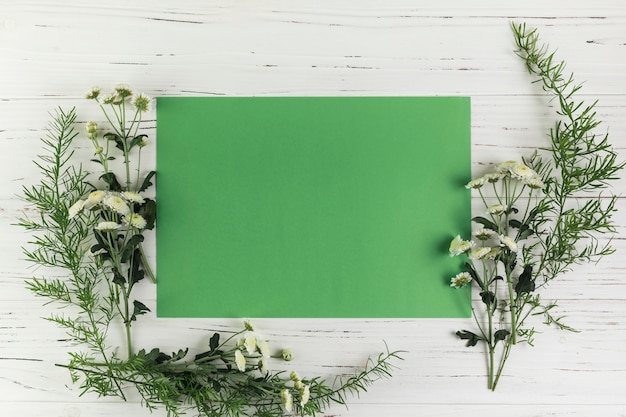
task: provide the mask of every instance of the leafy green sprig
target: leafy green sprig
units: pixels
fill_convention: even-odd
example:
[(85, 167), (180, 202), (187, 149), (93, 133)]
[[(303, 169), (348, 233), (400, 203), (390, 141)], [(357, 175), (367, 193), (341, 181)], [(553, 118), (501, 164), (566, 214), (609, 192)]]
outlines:
[[(607, 190), (623, 167), (608, 140), (608, 134), (597, 135), (595, 131), (600, 124), (594, 109), (597, 102), (588, 105), (574, 97), (582, 85), (574, 83), (573, 75), (565, 75), (565, 63), (556, 61), (554, 52), (550, 53), (547, 46), (540, 44), (536, 29), (528, 30), (524, 24), (512, 24), (517, 55), (523, 59), (529, 72), (541, 83), (542, 89), (559, 103), (558, 120), (550, 132), (550, 147), (540, 150), (522, 162), (508, 161), (499, 165), (496, 171), (470, 181), (466, 187), (479, 192), (489, 217), (477, 216), (471, 220), (482, 228), (474, 233), (475, 240), (464, 240), (458, 235), (450, 246), (451, 255), (467, 255), (466, 270), (453, 278), (451, 286), (459, 288), (469, 288), (471, 283), (479, 288), (481, 304), (472, 308), (478, 332), (464, 330), (456, 333), (472, 347), (482, 342), (486, 347), (488, 358), (488, 389), (495, 390), (513, 346), (519, 343), (533, 344), (536, 329), (526, 321), (535, 316), (543, 316), (544, 323), (565, 330), (576, 331), (553, 314), (557, 302), (544, 303), (538, 291), (554, 279), (582, 263), (595, 262), (614, 252), (609, 243), (600, 243), (600, 236), (610, 235), (615, 232), (612, 222), (617, 197)], [(494, 198), (499, 202), (495, 205), (488, 204), (488, 198)], [(491, 194), (486, 197), (487, 184), (492, 184)]]
[[(287, 414), (316, 415), (334, 403), (345, 404), (349, 395), (363, 392), (378, 379), (391, 376), (393, 360), (400, 359), (400, 353), (387, 351), (368, 361), (363, 370), (347, 378), (338, 378), (331, 384), (320, 378), (302, 378), (294, 371), (288, 376), (268, 370), (270, 358), (267, 343), (255, 334), (251, 324), (244, 321), (244, 329), (223, 340), (218, 332), (212, 335), (206, 351), (191, 356), (187, 348), (167, 355), (158, 348), (136, 351), (133, 346), (131, 326), (150, 309), (132, 296), (133, 290), (146, 276), (154, 278), (142, 249), (143, 232), (155, 226), (156, 206), (155, 201), (141, 194), (152, 185), (154, 170), (142, 176), (140, 165), (141, 150), (147, 144), (146, 135), (139, 133), (142, 114), (149, 109), (150, 99), (144, 95), (136, 95), (127, 87), (122, 86), (103, 96), (99, 88), (92, 89), (86, 96), (99, 105), (110, 125), (101, 136), (95, 121), (86, 125), (87, 136), (94, 148), (93, 162), (103, 170), (96, 180), (74, 161), (73, 142), (79, 134), (74, 129), (77, 112), (58, 109), (53, 115), (47, 136), (42, 140), (45, 152), (36, 163), (42, 174), (41, 183), (23, 190), (26, 202), (33, 206), (36, 214), (21, 218), (19, 224), (34, 234), (29, 249), (24, 250), (27, 259), (36, 264), (64, 270), (65, 278), (36, 277), (28, 281), (27, 286), (33, 293), (64, 308), (47, 319), (65, 329), (70, 338), (83, 348), (70, 353), (70, 362), (61, 366), (69, 370), (74, 383), (78, 383), (84, 393), (91, 392), (101, 396), (115, 396), (126, 400), (129, 388), (138, 392), (147, 408), (164, 407), (169, 416), (179, 416), (191, 410), (201, 416), (281, 416)], [(109, 330), (122, 325), (126, 335), (126, 354), (121, 356), (117, 346), (110, 345)], [(123, 162), (121, 179), (112, 168), (115, 159), (121, 155)], [(292, 360), (292, 355), (286, 351), (282, 355), (285, 360)]]

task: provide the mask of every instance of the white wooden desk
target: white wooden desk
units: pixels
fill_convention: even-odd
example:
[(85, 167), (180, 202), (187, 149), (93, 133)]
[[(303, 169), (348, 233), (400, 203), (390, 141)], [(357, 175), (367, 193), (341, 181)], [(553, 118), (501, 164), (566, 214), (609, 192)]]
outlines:
[[(520, 60), (514, 55), (509, 21), (514, 20), (538, 27), (543, 39), (559, 50), (558, 57), (566, 60), (579, 81), (586, 81), (581, 97), (600, 101), (597, 109), (622, 157), (626, 160), (626, 3), (619, 0), (570, 0), (513, 2), (445, 0), (430, 2), (416, 0), (192, 1), (153, 1), (0, 0), (0, 415), (14, 417), (147, 416), (135, 400), (127, 403), (87, 395), (79, 399), (66, 371), (55, 366), (71, 347), (63, 332), (40, 318), (50, 312), (23, 287), (33, 272), (22, 259), (21, 248), (29, 238), (15, 223), (24, 206), (18, 197), (22, 186), (34, 183), (38, 176), (33, 164), (51, 109), (77, 105), (82, 123), (99, 114), (81, 95), (94, 84), (109, 89), (121, 82), (150, 95), (463, 95), (472, 97), (472, 157), (474, 173), (483, 173), (485, 164), (530, 154), (534, 147), (547, 145), (546, 134), (554, 119), (554, 109), (529, 78)], [(452, 332), (471, 325), (471, 320), (258, 320), (254, 321), (274, 348), (290, 346), (297, 358), (287, 366), (305, 375), (332, 375), (349, 371), (385, 346), (409, 351), (393, 379), (375, 385), (369, 392), (352, 401), (349, 410), (336, 406), (327, 414), (346, 417), (401, 416), (626, 416), (626, 247), (623, 236), (626, 225), (626, 204), (620, 199), (617, 217), (616, 254), (595, 266), (583, 267), (553, 283), (544, 296), (559, 298), (559, 310), (580, 333), (567, 333), (540, 326), (535, 346), (515, 349), (496, 393), (488, 392), (482, 351), (465, 347)], [(235, 320), (171, 320), (147, 318), (136, 339), (172, 350), (182, 344), (204, 343), (214, 330), (231, 330), (241, 325)], [(143, 296), (154, 308), (154, 287), (143, 285)], [(616, 193), (626, 193), (626, 181), (616, 182)], [(146, 132), (154, 136), (154, 115)]]

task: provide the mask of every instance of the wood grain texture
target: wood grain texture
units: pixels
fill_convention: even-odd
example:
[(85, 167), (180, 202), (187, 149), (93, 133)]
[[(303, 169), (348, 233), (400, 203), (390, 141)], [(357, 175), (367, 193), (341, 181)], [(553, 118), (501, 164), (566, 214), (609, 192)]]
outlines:
[[(512, 4), (494, 0), (425, 2), (412, 0), (282, 1), (126, 1), (88, 2), (76, 0), (0, 1), (0, 342), (0, 405), (3, 415), (20, 417), (142, 415), (137, 398), (123, 404), (113, 399), (98, 400), (90, 395), (79, 398), (65, 371), (53, 365), (63, 361), (71, 344), (63, 332), (40, 318), (50, 311), (24, 289), (24, 281), (34, 273), (22, 259), (20, 247), (26, 244), (29, 236), (13, 225), (26, 207), (18, 197), (22, 187), (38, 180), (33, 163), (51, 110), (58, 106), (78, 106), (79, 123), (101, 116), (81, 96), (92, 84), (108, 88), (123, 82), (150, 95), (317, 95), (467, 95), (472, 97), (472, 160), (474, 173), (484, 172), (489, 164), (530, 154), (534, 148), (547, 145), (547, 132), (554, 120), (554, 107), (531, 82), (520, 60), (514, 56), (509, 24), (512, 20), (538, 27), (543, 39), (553, 45), (580, 81), (587, 81), (580, 96), (589, 102), (599, 99), (597, 111), (624, 161), (626, 149), (626, 4), (617, 0), (530, 1)], [(626, 416), (626, 261), (626, 202), (621, 198), (616, 219), (618, 233), (612, 242), (618, 253), (596, 265), (582, 267), (553, 283), (544, 294), (559, 301), (559, 311), (579, 333), (566, 333), (542, 326), (534, 347), (521, 347), (515, 350), (496, 394), (486, 391), (484, 352), (464, 347), (452, 332), (471, 325), (470, 320), (259, 320), (255, 322), (274, 348), (290, 346), (298, 359), (276, 366), (306, 374), (332, 375), (350, 372), (388, 344), (390, 348), (408, 350), (394, 378), (376, 385), (347, 409), (336, 407), (327, 416), (503, 416)], [(241, 325), (236, 320), (169, 320), (150, 317), (138, 328), (137, 341), (169, 350), (185, 345), (198, 350), (214, 330), (232, 331)], [(153, 309), (155, 301), (155, 288), (142, 285), (140, 297)], [(146, 124), (145, 131), (154, 141), (155, 117)], [(625, 179), (615, 183), (618, 195), (626, 191)], [(154, 169), (154, 150), (149, 157)], [(153, 260), (154, 246), (148, 248)]]

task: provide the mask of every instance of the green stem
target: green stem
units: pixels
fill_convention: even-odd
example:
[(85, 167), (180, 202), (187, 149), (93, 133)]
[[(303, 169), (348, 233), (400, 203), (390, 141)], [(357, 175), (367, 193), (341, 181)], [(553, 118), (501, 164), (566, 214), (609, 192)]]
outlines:
[(507, 283), (510, 309), (511, 324), (511, 333), (509, 337), (512, 344), (516, 344), (517, 336), (517, 302), (515, 296), (511, 278), (510, 272), (506, 271), (506, 279)]
[(138, 247), (139, 249), (142, 261), (143, 268), (144, 270), (148, 275), (152, 283), (156, 284), (156, 278), (152, 269), (147, 259), (142, 243), (139, 243)]

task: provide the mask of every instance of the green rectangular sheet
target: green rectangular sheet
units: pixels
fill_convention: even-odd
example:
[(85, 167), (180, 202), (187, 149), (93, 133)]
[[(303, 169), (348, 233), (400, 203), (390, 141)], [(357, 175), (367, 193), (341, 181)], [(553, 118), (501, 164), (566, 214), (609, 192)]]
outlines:
[(470, 177), (470, 98), (462, 97), (167, 97), (157, 99), (157, 165), (158, 177), (157, 272), (157, 315), (163, 317), (329, 317), (364, 318), (468, 317), (470, 312), (465, 293), (449, 287), (450, 278), (460, 271), (459, 259), (447, 256), (447, 245), (456, 234), (468, 235), (470, 220), (470, 192), (462, 187)]

